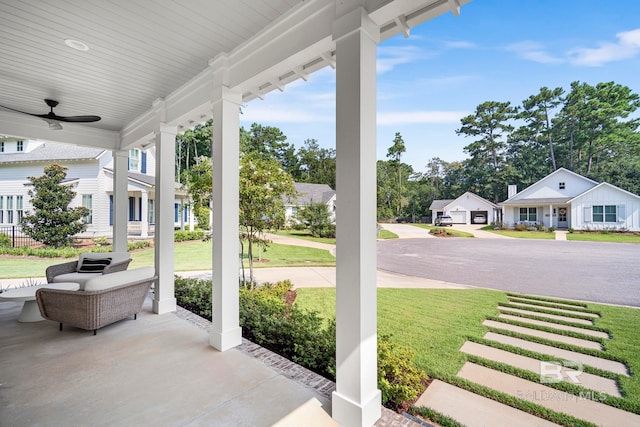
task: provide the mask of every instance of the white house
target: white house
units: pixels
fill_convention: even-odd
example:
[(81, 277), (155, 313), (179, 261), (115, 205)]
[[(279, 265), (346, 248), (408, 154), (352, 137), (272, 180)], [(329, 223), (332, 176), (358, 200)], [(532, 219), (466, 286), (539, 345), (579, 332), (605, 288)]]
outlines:
[[(113, 164), (112, 151), (99, 148), (82, 147), (39, 140), (17, 140), (8, 137), (6, 141), (0, 141), (0, 227), (19, 224), (23, 215), (33, 209), (30, 201), (28, 181), (29, 176), (42, 176), (45, 165), (55, 163), (67, 167), (67, 177), (63, 183), (69, 186), (77, 193), (70, 206), (86, 206), (91, 212), (85, 219), (88, 228), (80, 237), (111, 236), (113, 223)], [(155, 224), (155, 149), (143, 150), (135, 148), (129, 150), (128, 169), (128, 234), (146, 237), (152, 232)], [(174, 226), (184, 228), (185, 223), (192, 224), (194, 219), (189, 214), (187, 193), (176, 185), (174, 208)]]
[(296, 200), (285, 200), (285, 214), (287, 223), (295, 222), (295, 217), (301, 207), (307, 206), (313, 202), (323, 202), (326, 206), (330, 216), (331, 221), (335, 223), (336, 201), (336, 191), (326, 184), (304, 183), (294, 183), (297, 195)]
[(447, 215), (451, 216), (455, 224), (487, 224), (495, 221), (496, 217), (496, 213), (499, 207), (493, 203), (471, 192), (466, 192), (455, 199), (434, 200), (429, 208), (432, 212), (432, 224), (435, 223), (435, 219), (439, 216)]
[(601, 229), (640, 231), (640, 196), (634, 194), (605, 182), (600, 183), (563, 168), (560, 168), (522, 191), (518, 192), (515, 186), (509, 186), (509, 198), (500, 204), (502, 206), (504, 223), (510, 227), (518, 223), (540, 223), (547, 227), (564, 228), (573, 228), (578, 230)]

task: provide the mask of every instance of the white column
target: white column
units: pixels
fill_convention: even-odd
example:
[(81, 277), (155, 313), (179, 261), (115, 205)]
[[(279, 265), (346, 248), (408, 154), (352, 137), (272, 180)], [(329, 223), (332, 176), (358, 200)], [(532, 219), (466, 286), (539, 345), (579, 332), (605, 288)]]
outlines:
[(213, 169), (213, 261), (213, 289), (212, 328), (210, 338), (210, 345), (223, 352), (242, 343), (241, 329), (239, 325), (239, 286), (238, 282), (239, 214), (239, 110), (242, 100), (241, 93), (230, 90), (227, 86), (218, 85), (213, 95), (213, 126), (212, 147)]
[(548, 227), (553, 227), (553, 206), (551, 203), (549, 206), (549, 222)]
[(114, 176), (113, 183), (113, 225), (112, 246), (114, 251), (119, 252), (124, 252), (128, 251), (127, 241), (128, 211), (128, 151), (124, 150), (113, 151)]
[(174, 178), (175, 170), (175, 139), (178, 129), (174, 126), (161, 125), (155, 136), (156, 156), (155, 185), (155, 218), (156, 222), (155, 229), (155, 266), (158, 279), (155, 286), (153, 305), (153, 312), (160, 314), (176, 311), (176, 302), (174, 288), (174, 216), (175, 182)]
[(148, 237), (149, 224), (148, 223), (148, 192), (145, 190), (141, 190), (141, 237)]
[(332, 398), (333, 417), (343, 426), (371, 426), (381, 415), (381, 394), (377, 387), (376, 229), (376, 46), (379, 39), (379, 29), (368, 17), (364, 9), (359, 7), (342, 16), (335, 22), (333, 31), (336, 42), (336, 78), (337, 216), (336, 223), (337, 227), (336, 352), (336, 389)]

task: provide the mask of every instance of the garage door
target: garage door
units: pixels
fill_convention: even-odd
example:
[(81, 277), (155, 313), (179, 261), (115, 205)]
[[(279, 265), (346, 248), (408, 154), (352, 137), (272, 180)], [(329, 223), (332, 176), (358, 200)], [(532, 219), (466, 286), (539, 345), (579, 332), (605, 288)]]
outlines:
[(452, 217), (454, 225), (455, 224), (466, 224), (467, 212), (465, 211), (454, 211), (452, 212), (448, 212), (448, 214)]

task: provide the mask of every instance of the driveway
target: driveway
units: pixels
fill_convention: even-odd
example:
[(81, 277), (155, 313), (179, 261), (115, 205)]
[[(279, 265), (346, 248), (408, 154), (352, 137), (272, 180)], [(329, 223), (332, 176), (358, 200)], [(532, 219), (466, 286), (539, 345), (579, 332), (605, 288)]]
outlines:
[(432, 238), (419, 240), (411, 239), (378, 241), (378, 268), (386, 271), (448, 282), (508, 291), (640, 307), (640, 245), (628, 244), (525, 239), (499, 239)]
[(385, 229), (396, 234), (401, 239), (413, 239), (418, 238), (422, 239), (427, 238), (433, 238), (435, 237), (429, 234), (429, 230), (409, 224), (383, 223), (382, 222), (381, 227)]

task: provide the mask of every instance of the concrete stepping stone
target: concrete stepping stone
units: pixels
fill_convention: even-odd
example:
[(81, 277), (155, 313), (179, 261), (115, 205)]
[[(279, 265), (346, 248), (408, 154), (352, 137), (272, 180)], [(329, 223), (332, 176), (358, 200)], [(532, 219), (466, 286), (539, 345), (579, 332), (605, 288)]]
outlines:
[(596, 350), (602, 350), (601, 344), (597, 342), (584, 339), (576, 338), (554, 333), (529, 328), (491, 320), (485, 320), (482, 324), (486, 326), (519, 333), (564, 343), (583, 347)]
[(552, 304), (564, 307), (570, 309), (575, 309), (579, 310), (585, 307), (572, 304), (567, 304), (559, 302), (543, 301), (523, 296), (522, 297), (516, 296), (508, 296), (510, 302), (519, 302), (532, 304), (536, 304), (543, 303)]
[(462, 378), (521, 399), (540, 405), (554, 411), (570, 415), (606, 427), (611, 427), (640, 425), (640, 415), (624, 411), (601, 403), (608, 396), (597, 393), (593, 394), (585, 393), (582, 397), (574, 395), (523, 379), (472, 363), (466, 362), (457, 375)]
[(503, 313), (501, 313), (498, 317), (503, 319), (510, 320), (552, 328), (560, 330), (569, 331), (604, 339), (610, 339), (608, 333), (600, 331), (596, 331), (573, 326), (563, 325), (555, 323), (542, 321)]
[(553, 367), (543, 364), (549, 362), (543, 362), (537, 359), (515, 354), (504, 350), (498, 349), (478, 343), (468, 341), (463, 344), (460, 350), (465, 353), (533, 372), (540, 375), (548, 374), (553, 378), (557, 378), (557, 375), (562, 375), (563, 381), (600, 392), (606, 393), (612, 396), (621, 397), (616, 381), (576, 370), (569, 367), (563, 367), (557, 370)]
[(446, 415), (469, 427), (492, 426), (539, 427), (549, 427), (558, 425), (548, 421), (514, 408), (435, 379), (420, 398), (416, 401), (415, 406), (422, 407), (427, 407)]
[(483, 338), (510, 345), (538, 353), (554, 356), (561, 360), (566, 360), (583, 363), (592, 367), (623, 375), (629, 376), (626, 366), (622, 363), (581, 353), (558, 348), (525, 340), (518, 338), (511, 337), (491, 332), (487, 332)]
[(511, 304), (523, 307), (532, 308), (542, 309), (546, 310), (560, 313), (564, 313), (583, 316), (586, 317), (599, 318), (600, 316), (596, 314), (592, 313), (582, 312), (583, 311), (554, 308), (543, 306), (532, 304), (516, 302), (511, 302)]
[(559, 315), (536, 312), (524, 309), (512, 308), (510, 307), (498, 306), (498, 310), (504, 311), (508, 310), (509, 311), (522, 314), (533, 315), (540, 317), (556, 320), (566, 321), (578, 324), (593, 325), (593, 321), (585, 319), (580, 319)]

